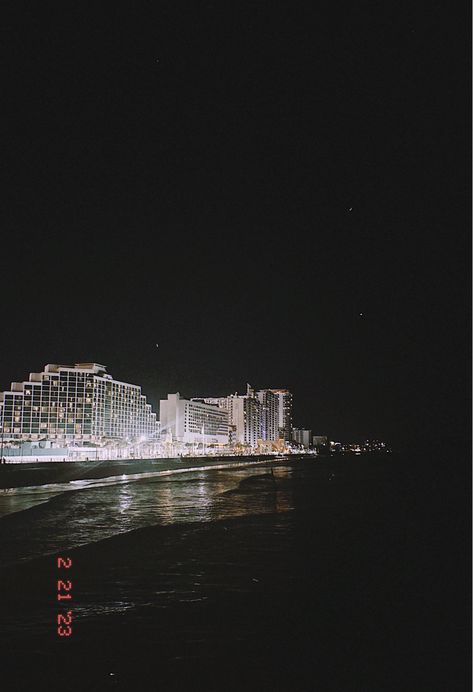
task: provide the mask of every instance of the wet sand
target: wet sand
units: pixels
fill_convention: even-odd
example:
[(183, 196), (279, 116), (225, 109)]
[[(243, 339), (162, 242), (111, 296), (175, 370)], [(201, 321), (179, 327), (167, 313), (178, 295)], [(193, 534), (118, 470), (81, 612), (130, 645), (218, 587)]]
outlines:
[[(9, 463), (0, 466), (0, 489), (26, 487), (56, 483), (63, 483), (75, 480), (96, 479), (114, 476), (147, 473), (161, 470), (219, 464), (244, 463), (252, 463), (266, 459), (271, 460), (277, 460), (276, 456), (259, 455), (241, 456), (209, 457), (185, 457), (169, 459), (164, 458), (132, 460), (119, 460), (68, 462), (37, 462), (17, 464)], [(304, 458), (305, 455), (293, 455), (293, 459)]]

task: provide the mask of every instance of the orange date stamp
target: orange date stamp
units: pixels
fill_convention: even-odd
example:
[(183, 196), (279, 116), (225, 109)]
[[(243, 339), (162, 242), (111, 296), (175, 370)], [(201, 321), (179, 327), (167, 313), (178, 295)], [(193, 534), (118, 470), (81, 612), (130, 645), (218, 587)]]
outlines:
[[(59, 637), (69, 637), (72, 633), (72, 610), (67, 610), (57, 614), (57, 632)], [(69, 579), (57, 579), (57, 601), (64, 604), (66, 607), (69, 606), (72, 600), (72, 581)], [(58, 570), (69, 570), (72, 566), (72, 559), (68, 557), (67, 558), (59, 557), (57, 559), (57, 566)]]

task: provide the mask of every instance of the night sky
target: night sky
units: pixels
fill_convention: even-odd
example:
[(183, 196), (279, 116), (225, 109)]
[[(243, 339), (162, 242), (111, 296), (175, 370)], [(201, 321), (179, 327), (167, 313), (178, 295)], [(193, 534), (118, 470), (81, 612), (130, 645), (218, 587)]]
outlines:
[(153, 403), (173, 391), (192, 397), (244, 393), (247, 381), (255, 387), (288, 387), (295, 395), (295, 423), (336, 439), (379, 437), (397, 445), (409, 440), (458, 437), (466, 423), (469, 235), (469, 17), (460, 3), (434, 2), (221, 3), (173, 2), (64, 3), (55, 7), (15, 1), (3, 15), (2, 42), (4, 47), (2, 103), (4, 180), (1, 230), (2, 326), (0, 382), (1, 389), (50, 363), (100, 362), (118, 379), (140, 384)]

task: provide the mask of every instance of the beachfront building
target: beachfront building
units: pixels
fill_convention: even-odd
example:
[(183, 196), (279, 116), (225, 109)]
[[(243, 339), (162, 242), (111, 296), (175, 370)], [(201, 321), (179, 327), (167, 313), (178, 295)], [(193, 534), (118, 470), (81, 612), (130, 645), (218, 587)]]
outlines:
[(243, 430), (239, 437), (240, 441), (253, 447), (257, 446), (262, 438), (261, 407), (260, 401), (254, 397), (254, 393), (250, 391), (244, 396), (240, 397), (243, 421)]
[(160, 420), (162, 439), (180, 442), (186, 444), (199, 444), (208, 445), (212, 444), (225, 445), (229, 443), (229, 418), (226, 410), (215, 405), (206, 403), (200, 400), (181, 398), (180, 393), (168, 394), (167, 400), (160, 400)]
[(231, 444), (238, 443), (256, 447), (262, 442), (275, 442), (279, 440), (292, 441), (292, 395), (287, 389), (264, 389), (256, 391), (251, 385), (247, 384), (246, 394), (240, 395), (236, 393), (221, 397), (211, 397), (191, 399), (195, 401), (212, 405), (228, 412), (229, 430), (229, 440)]
[(193, 398), (192, 401), (199, 401), (206, 404), (213, 405), (228, 412), (228, 426), (229, 444), (233, 445), (238, 442), (244, 443), (248, 435), (245, 438), (245, 419), (244, 404), (241, 398), (237, 393), (222, 397)]
[(278, 417), (279, 437), (287, 441), (292, 441), (292, 419), (293, 397), (292, 393), (286, 389), (271, 389), (272, 393), (276, 395), (278, 399)]
[(128, 443), (146, 440), (156, 440), (159, 435), (159, 423), (139, 386), (115, 380), (106, 371), (106, 367), (95, 363), (78, 363), (73, 366), (48, 364), (41, 373), (30, 373), (28, 381), (13, 382), (9, 391), (0, 393), (0, 421), (2, 442), (49, 441), (55, 446), (66, 447), (71, 444), (103, 444), (109, 441), (116, 442), (123, 441)]
[(278, 396), (268, 389), (256, 391), (256, 397), (260, 403), (261, 433), (261, 439), (264, 441), (277, 441), (279, 438), (279, 401)]
[(212, 397), (193, 399), (193, 401), (199, 401), (211, 405), (216, 406), (228, 413), (229, 435), (231, 443), (238, 443), (256, 447), (262, 438), (262, 405), (251, 386), (247, 384), (247, 393), (244, 395), (232, 394), (225, 397)]
[(309, 429), (304, 429), (294, 428), (292, 437), (293, 441), (306, 448), (311, 447), (312, 443), (312, 431)]
[(319, 435), (313, 435), (312, 438), (312, 446), (316, 449), (320, 451), (325, 451), (329, 449), (329, 443), (328, 438), (327, 436)]

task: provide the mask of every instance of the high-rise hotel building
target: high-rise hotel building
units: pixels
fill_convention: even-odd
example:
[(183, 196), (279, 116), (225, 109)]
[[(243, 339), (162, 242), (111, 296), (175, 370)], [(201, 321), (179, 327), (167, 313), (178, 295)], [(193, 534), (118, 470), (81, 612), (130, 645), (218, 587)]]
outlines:
[(160, 400), (160, 419), (162, 438), (189, 444), (198, 443), (227, 445), (229, 440), (229, 425), (228, 412), (214, 405), (206, 403), (201, 400), (190, 400), (181, 397), (179, 393), (168, 394), (167, 400)]
[(0, 431), (5, 441), (22, 441), (49, 440), (63, 446), (73, 442), (101, 444), (109, 440), (130, 442), (146, 439), (158, 439), (159, 423), (139, 386), (114, 380), (106, 371), (106, 367), (95, 363), (79, 363), (72, 366), (46, 364), (43, 372), (30, 374), (28, 381), (12, 383), (10, 391), (0, 392)]
[(219, 407), (229, 412), (229, 426), (234, 430), (234, 441), (256, 447), (260, 441), (277, 441), (280, 436), (280, 403), (282, 399), (271, 390), (267, 389), (256, 392), (251, 386), (247, 384), (247, 391), (245, 395), (234, 394), (224, 397), (210, 397), (197, 400)]
[(265, 441), (277, 441), (279, 438), (279, 398), (269, 389), (256, 391), (256, 397), (261, 405), (260, 411), (261, 425), (261, 438)]
[(286, 389), (271, 389), (272, 393), (278, 397), (278, 414), (279, 436), (286, 441), (291, 441), (292, 437), (292, 418), (293, 396), (291, 392)]
[(226, 397), (210, 397), (193, 399), (193, 401), (199, 401), (219, 408), (228, 412), (229, 437), (232, 443), (241, 443), (256, 447), (261, 437), (261, 404), (254, 396), (254, 392), (244, 395), (232, 394)]

